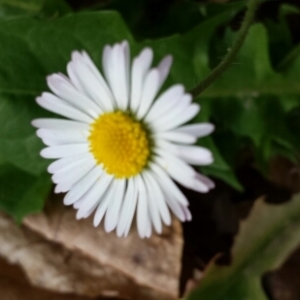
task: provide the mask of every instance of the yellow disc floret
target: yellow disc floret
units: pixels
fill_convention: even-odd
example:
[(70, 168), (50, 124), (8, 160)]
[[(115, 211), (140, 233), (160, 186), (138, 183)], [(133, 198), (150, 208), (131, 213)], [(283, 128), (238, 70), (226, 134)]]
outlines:
[(128, 178), (137, 175), (147, 164), (150, 154), (150, 145), (147, 132), (142, 124), (134, 119), (126, 113), (117, 110), (116, 112), (106, 113), (100, 116), (91, 125), (91, 129), (89, 137), (90, 145), (90, 150), (99, 164), (103, 164), (103, 167), (108, 174), (111, 174), (118, 178)]

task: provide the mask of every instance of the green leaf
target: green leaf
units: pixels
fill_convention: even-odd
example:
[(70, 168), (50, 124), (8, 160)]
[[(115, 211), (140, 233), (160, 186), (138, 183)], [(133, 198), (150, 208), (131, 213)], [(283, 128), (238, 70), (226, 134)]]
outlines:
[[(249, 33), (241, 50), (239, 53), (235, 63), (228, 69), (224, 75), (220, 78), (209, 88), (203, 93), (202, 97), (217, 97), (234, 96), (236, 97), (268, 95), (278, 96), (285, 95), (296, 95), (300, 93), (300, 88), (296, 77), (298, 68), (286, 70), (280, 73), (275, 72), (271, 64), (269, 54), (268, 37), (266, 28), (261, 24), (256, 24), (251, 27)], [(226, 39), (227, 43), (232, 43), (228, 41), (233, 40), (236, 34), (228, 30), (225, 39)]]
[(36, 213), (42, 210), (45, 200), (45, 199), (49, 192), (51, 187), (51, 181), (48, 174), (44, 174), (38, 177), (29, 174), (9, 165), (2, 165), (0, 168), (0, 208), (12, 215), (17, 222), (20, 222), (24, 216), (32, 213)]
[(211, 150), (213, 154), (214, 158), (214, 162), (211, 165), (202, 167), (201, 168), (202, 173), (206, 174), (206, 175), (215, 177), (220, 179), (227, 183), (234, 188), (240, 191), (244, 191), (242, 186), (236, 177), (233, 169), (224, 159), (215, 144), (212, 138), (210, 137), (205, 137), (207, 138), (200, 139), (198, 143), (198, 144), (207, 148)]
[(33, 128), (30, 123), (33, 118), (39, 114), (43, 114), (42, 110), (35, 106), (32, 97), (34, 96), (20, 95), (17, 94), (11, 95), (4, 94), (0, 95), (0, 127), (1, 125), (0, 134), (1, 143), (0, 152), (0, 163), (9, 163), (29, 173), (37, 175), (45, 171), (45, 169), (48, 163), (46, 160), (40, 158), (39, 153), (42, 147), (42, 143), (36, 136)]
[[(5, 62), (0, 65), (0, 137), (1, 141), (0, 154), (0, 207), (14, 216), (17, 221), (27, 214), (41, 210), (50, 186), (50, 174), (43, 175), (50, 161), (41, 158), (39, 153), (43, 146), (41, 141), (37, 137), (31, 123), (33, 119), (52, 115), (41, 108), (35, 103), (35, 97), (47, 89), (45, 77), (53, 72), (65, 72), (72, 51), (85, 49), (92, 57), (96, 63), (100, 66), (101, 53), (104, 45), (125, 39), (132, 41), (131, 35), (124, 25), (118, 14), (111, 12), (103, 13), (85, 13), (48, 21), (28, 18), (18, 18), (0, 21), (0, 61)], [(101, 34), (98, 33), (101, 27)]]
[(72, 10), (70, 6), (63, 0), (44, 0), (44, 2), (43, 6), (40, 11), (38, 15), (40, 17), (50, 19), (57, 18), (72, 12)]
[(38, 13), (41, 9), (43, 7), (44, 1), (45, 0), (0, 0), (0, 17), (13, 17), (30, 15), (34, 15)]
[(191, 293), (187, 298), (189, 300), (203, 299), (208, 300), (239, 300), (243, 299), (264, 300), (268, 299), (262, 288), (261, 281), (261, 277), (265, 272), (279, 268), (281, 265), (291, 253), (300, 244), (300, 193), (289, 202), (281, 205), (267, 204), (261, 199), (256, 202), (248, 219), (242, 222), (238, 236), (236, 238), (234, 246), (232, 250), (232, 262), (230, 266), (219, 266), (214, 262), (209, 265), (202, 280), (198, 288)]
[[(240, 145), (243, 139), (248, 138), (248, 148), (253, 148), (256, 162), (263, 173), (267, 173), (270, 158), (278, 153), (295, 162), (299, 152), (297, 138), (287, 124), (287, 112), (300, 104), (298, 79), (296, 78), (300, 71), (300, 51), (298, 56), (294, 53), (294, 59), (281, 73), (275, 72), (271, 64), (269, 54), (269, 42), (266, 29), (261, 23), (252, 26), (235, 64), (220, 78), (216, 81), (212, 87), (205, 91), (199, 100), (206, 108), (216, 124), (217, 132), (224, 129), (232, 132), (240, 139)], [(222, 153), (224, 140), (218, 140), (220, 135), (216, 135), (215, 140), (221, 154), (230, 162), (234, 161), (237, 153), (233, 151), (231, 158)], [(236, 34), (229, 30), (226, 34), (226, 41), (233, 38)]]
[(0, 0), (0, 18), (9, 18), (29, 16), (39, 16), (45, 18), (51, 18), (61, 16), (71, 11), (70, 7), (67, 4), (64, 0)]
[[(67, 63), (69, 61), (71, 52), (76, 49), (84, 49), (89, 52), (99, 66), (100, 64), (100, 54), (105, 44), (125, 39), (132, 40), (130, 34), (117, 14), (112, 12), (107, 13), (88, 13), (71, 16), (49, 22), (25, 18), (6, 21), (0, 21), (0, 41), (3, 46), (0, 50), (0, 60), (7, 62), (0, 66), (0, 136), (1, 140), (0, 155), (0, 162), (10, 163), (28, 172), (36, 175), (44, 172), (48, 161), (39, 157), (42, 144), (35, 134), (35, 130), (30, 124), (33, 119), (51, 115), (36, 104), (34, 100), (39, 94), (47, 89), (45, 81), (47, 75), (56, 72), (65, 72)], [(99, 28), (103, 28), (100, 36)]]

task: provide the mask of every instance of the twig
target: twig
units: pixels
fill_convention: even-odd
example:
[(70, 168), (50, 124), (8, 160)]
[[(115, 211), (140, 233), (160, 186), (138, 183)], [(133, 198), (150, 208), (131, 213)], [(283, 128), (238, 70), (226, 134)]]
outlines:
[(199, 95), (215, 81), (219, 77), (220, 77), (232, 63), (237, 54), (242, 46), (247, 35), (252, 22), (255, 15), (255, 12), (259, 2), (259, 0), (249, 0), (247, 6), (248, 8), (245, 15), (242, 25), (232, 46), (228, 51), (222, 62), (203, 80), (189, 92), (195, 97)]

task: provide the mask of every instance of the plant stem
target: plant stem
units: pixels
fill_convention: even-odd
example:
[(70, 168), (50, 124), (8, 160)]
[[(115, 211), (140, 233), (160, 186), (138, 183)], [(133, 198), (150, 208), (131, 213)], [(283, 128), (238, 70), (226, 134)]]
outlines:
[(258, 6), (259, 0), (249, 0), (247, 5), (248, 9), (247, 10), (241, 27), (234, 42), (233, 42), (232, 46), (228, 51), (226, 55), (220, 64), (216, 68), (212, 70), (210, 74), (190, 91), (194, 98), (199, 95), (207, 88), (218, 78), (224, 73), (231, 64), (238, 53), (240, 49), (243, 44), (254, 17), (257, 6)]

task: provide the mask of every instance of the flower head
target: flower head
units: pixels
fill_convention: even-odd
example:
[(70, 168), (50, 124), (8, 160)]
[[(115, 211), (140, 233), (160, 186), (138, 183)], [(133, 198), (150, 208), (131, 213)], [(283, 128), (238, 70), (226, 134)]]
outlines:
[(48, 147), (40, 151), (43, 158), (58, 159), (49, 165), (48, 170), (53, 175), (52, 180), (56, 184), (55, 193), (67, 192), (64, 198), (64, 205), (73, 205), (77, 210), (77, 219), (86, 218), (94, 212), (94, 226), (98, 226), (105, 215), (104, 225), (107, 232), (116, 229), (118, 236), (127, 236), (136, 211), (138, 233), (142, 237), (150, 237), (153, 228), (160, 234), (163, 223), (170, 226), (171, 220), (170, 210), (182, 221), (191, 219), (187, 199), (172, 179), (186, 187), (201, 192), (205, 192), (214, 187), (214, 183), (208, 178), (198, 173), (189, 165), (206, 165), (211, 163), (213, 159), (210, 151), (202, 147), (193, 145), (198, 138), (210, 134), (213, 130), (213, 125), (207, 123), (183, 125), (194, 117), (200, 110), (199, 104), (192, 103), (192, 96), (184, 92), (184, 87), (179, 84), (172, 86), (158, 96), (159, 91), (169, 72), (172, 62), (171, 56), (166, 56), (156, 68), (151, 68), (153, 53), (150, 48), (146, 48), (130, 63), (129, 47), (127, 41), (113, 46), (105, 46), (103, 54), (103, 76), (86, 52), (72, 52), (72, 59), (67, 66), (68, 77), (62, 74), (53, 74), (46, 79), (52, 93), (45, 92), (36, 100), (40, 106), (68, 119), (37, 119), (32, 122), (38, 129), (37, 134)]

